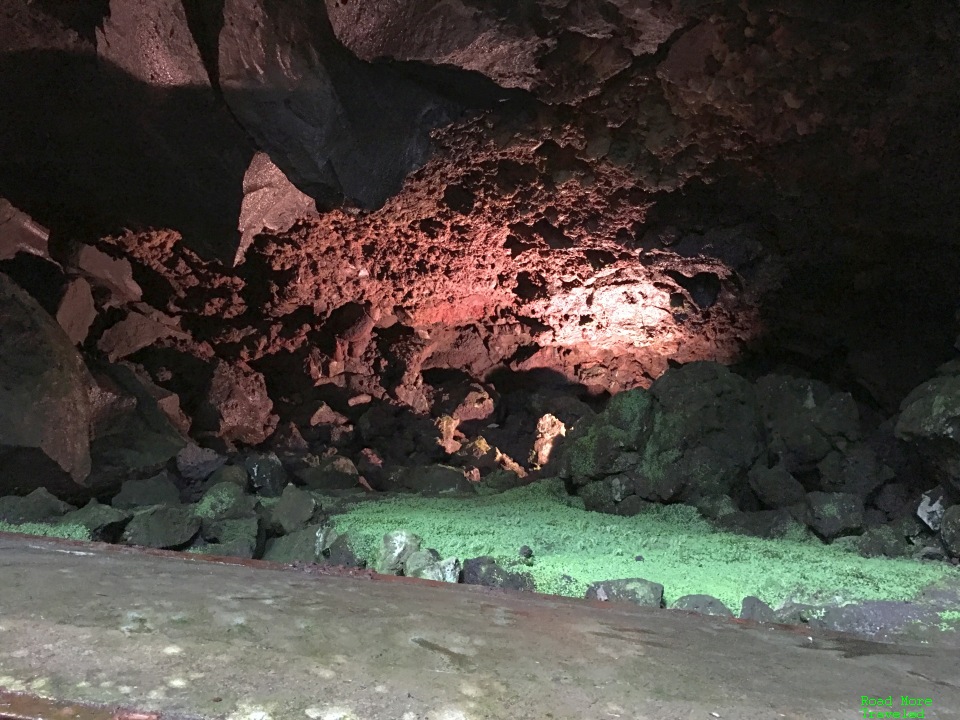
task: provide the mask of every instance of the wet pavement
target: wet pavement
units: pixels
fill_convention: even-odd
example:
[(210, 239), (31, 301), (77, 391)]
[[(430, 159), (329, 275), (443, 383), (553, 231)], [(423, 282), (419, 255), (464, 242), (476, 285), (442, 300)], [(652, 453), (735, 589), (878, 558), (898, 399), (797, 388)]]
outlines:
[(102, 718), (190, 718), (350, 720), (560, 720), (817, 719), (889, 717), (960, 720), (960, 653), (955, 640), (921, 645), (886, 645), (832, 633), (767, 626), (677, 612), (355, 573), (313, 573), (257, 561), (214, 562), (183, 555), (0, 534), (0, 716), (98, 719)]

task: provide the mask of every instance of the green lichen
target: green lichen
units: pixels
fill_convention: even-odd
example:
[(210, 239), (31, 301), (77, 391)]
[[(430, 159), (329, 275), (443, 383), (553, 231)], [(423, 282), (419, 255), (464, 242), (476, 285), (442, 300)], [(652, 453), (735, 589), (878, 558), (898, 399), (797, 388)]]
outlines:
[(17, 524), (0, 521), (0, 532), (19, 533), (38, 536), (81, 541), (90, 541), (92, 538), (90, 530), (83, 525), (71, 523), (40, 523), (34, 522)]
[[(622, 517), (584, 511), (577, 500), (566, 495), (561, 480), (548, 479), (500, 494), (466, 499), (410, 497), (360, 505), (334, 517), (338, 532), (349, 532), (357, 554), (375, 564), (383, 535), (402, 528), (423, 538), (425, 547), (436, 548), (442, 556), (463, 558), (491, 555), (507, 569), (532, 573), (539, 591), (581, 597), (591, 582), (621, 578), (641, 578), (664, 585), (667, 603), (684, 594), (707, 593), (733, 608), (738, 608), (744, 597), (753, 594), (776, 608), (788, 598), (801, 603), (826, 594), (850, 602), (871, 599), (907, 600), (949, 572), (947, 568), (884, 558), (865, 558), (835, 549), (797, 533), (787, 539), (769, 540), (715, 531), (694, 508), (683, 505), (654, 506), (633, 517)], [(532, 566), (525, 565), (517, 552), (525, 544), (534, 551)]]

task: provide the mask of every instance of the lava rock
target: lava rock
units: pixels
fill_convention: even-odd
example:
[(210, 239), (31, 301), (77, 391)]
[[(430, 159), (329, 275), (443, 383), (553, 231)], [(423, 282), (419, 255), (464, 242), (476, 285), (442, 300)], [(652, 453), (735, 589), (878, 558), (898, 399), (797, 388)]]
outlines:
[(403, 530), (399, 530), (388, 533), (383, 536), (380, 554), (375, 568), (377, 573), (398, 575), (402, 573), (404, 563), (414, 553), (420, 550), (421, 537)]
[(283, 491), (278, 502), (273, 507), (271, 515), (272, 524), (280, 529), (282, 534), (289, 534), (305, 527), (310, 521), (318, 507), (317, 500), (309, 493), (289, 483)]
[(288, 483), (288, 476), (279, 458), (275, 453), (251, 453), (244, 459), (244, 466), (250, 478), (254, 491), (265, 497), (279, 497)]
[(0, 494), (25, 494), (40, 486), (59, 494), (81, 492), (79, 485), (85, 481), (91, 468), (90, 441), (92, 414), (88, 390), (94, 383), (82, 359), (65, 333), (36, 301), (4, 274), (0, 273), (0, 306), (5, 310), (0, 316)]
[(78, 524), (88, 529), (92, 540), (107, 542), (116, 542), (122, 534), (124, 528), (132, 516), (131, 512), (98, 503), (96, 499), (92, 499), (82, 508), (65, 514), (62, 519), (63, 524)]
[(498, 564), (495, 559), (489, 556), (466, 559), (463, 563), (462, 576), (462, 582), (466, 584), (525, 591), (535, 591), (535, 584), (530, 574), (512, 572), (505, 569)]
[(320, 491), (338, 489), (351, 489), (359, 486), (359, 472), (355, 464), (348, 458), (340, 456), (331, 456), (320, 461), (319, 465), (298, 470), (295, 475), (306, 487)]
[(208, 448), (202, 448), (191, 442), (176, 454), (176, 462), (178, 471), (181, 476), (190, 480), (205, 480), (226, 463), (227, 458)]
[(777, 617), (775, 613), (769, 605), (760, 599), (754, 596), (747, 596), (742, 600), (741, 611), (739, 617), (742, 620), (749, 620), (761, 623), (777, 623)]
[(705, 615), (722, 616), (733, 616), (733, 614), (726, 605), (716, 598), (709, 595), (701, 594), (691, 594), (680, 597), (669, 606), (670, 608), (695, 612)]
[(130, 521), (123, 534), (125, 544), (156, 548), (178, 549), (187, 545), (199, 532), (202, 520), (193, 513), (192, 508), (185, 507), (154, 507), (136, 514)]
[(863, 527), (863, 500), (858, 496), (846, 493), (810, 492), (807, 496), (807, 502), (810, 512), (809, 526), (823, 539), (830, 540), (841, 535), (858, 533)]
[(764, 462), (756, 465), (749, 471), (748, 480), (750, 487), (764, 506), (775, 509), (791, 506), (804, 501), (806, 494), (804, 487), (781, 463), (772, 468), (767, 468)]
[(231, 364), (219, 362), (214, 371), (204, 402), (194, 417), (196, 431), (209, 432), (229, 443), (236, 442), (252, 445), (262, 443), (273, 433), (278, 421), (277, 416), (271, 413), (273, 404), (268, 395), (264, 376), (243, 363)]
[(114, 508), (125, 509), (158, 505), (180, 505), (180, 491), (166, 471), (150, 478), (129, 480), (123, 483), (119, 493), (112, 498), (111, 504)]
[(663, 585), (640, 578), (624, 578), (591, 583), (587, 588), (584, 598), (590, 600), (629, 602), (636, 605), (659, 608), (663, 606)]
[(948, 553), (955, 558), (960, 558), (960, 505), (954, 505), (946, 510), (941, 521), (940, 530), (940, 536)]
[(43, 522), (57, 520), (76, 508), (55, 497), (47, 489), (40, 487), (23, 497), (11, 496), (0, 498), (0, 520), (12, 523)]
[(232, 519), (243, 519), (254, 513), (257, 506), (257, 499), (245, 493), (241, 487), (231, 482), (222, 482), (209, 487), (194, 507), (194, 514), (205, 520)]
[(934, 378), (915, 388), (901, 403), (901, 412), (895, 427), (895, 436), (915, 447), (936, 481), (950, 488), (955, 500), (960, 500), (960, 440), (956, 430), (960, 421), (960, 374), (951, 374)]

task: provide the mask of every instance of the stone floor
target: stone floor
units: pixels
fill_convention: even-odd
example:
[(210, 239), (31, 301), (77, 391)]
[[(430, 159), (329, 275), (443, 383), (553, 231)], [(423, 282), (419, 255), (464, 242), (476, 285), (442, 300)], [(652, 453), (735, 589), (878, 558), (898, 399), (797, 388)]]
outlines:
[[(946, 643), (916, 646), (876, 644), (836, 634), (801, 631), (668, 611), (354, 574), (317, 574), (256, 561), (216, 562), (172, 554), (0, 534), (0, 717), (81, 719), (226, 718), (233, 720), (546, 720), (831, 719), (907, 717), (960, 720), (960, 652)], [(870, 711), (901, 712), (897, 715), (866, 714), (860, 697), (891, 698), (891, 707), (870, 706)], [(919, 707), (901, 707), (901, 695), (929, 700)]]

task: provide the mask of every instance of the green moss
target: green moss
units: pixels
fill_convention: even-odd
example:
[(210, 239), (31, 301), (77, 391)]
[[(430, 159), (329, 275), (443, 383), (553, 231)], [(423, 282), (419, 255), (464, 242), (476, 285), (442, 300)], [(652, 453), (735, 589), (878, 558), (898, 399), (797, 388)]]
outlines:
[[(948, 573), (948, 569), (904, 560), (859, 557), (805, 538), (799, 533), (789, 539), (768, 540), (714, 531), (692, 506), (654, 506), (634, 517), (621, 517), (583, 511), (578, 499), (567, 497), (561, 481), (549, 479), (496, 495), (468, 498), (400, 498), (360, 505), (334, 518), (338, 532), (349, 532), (358, 555), (374, 565), (384, 533), (403, 528), (424, 538), (424, 547), (436, 548), (442, 556), (473, 557), (490, 554), (506, 567), (532, 573), (541, 592), (581, 596), (592, 581), (638, 577), (664, 585), (667, 603), (684, 594), (707, 593), (736, 609), (746, 595), (755, 595), (776, 608), (788, 598), (805, 603), (825, 594), (848, 601), (872, 599), (906, 600)], [(535, 551), (531, 567), (523, 564), (517, 552), (523, 544)]]
[(89, 529), (82, 525), (71, 523), (28, 523), (16, 524), (0, 521), (0, 532), (21, 533), (31, 535), (73, 540), (90, 541), (92, 537)]

